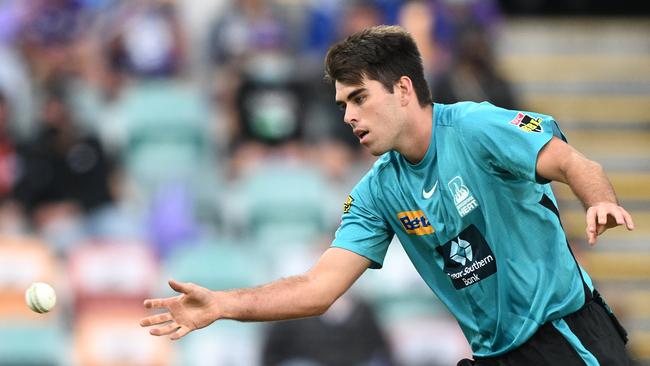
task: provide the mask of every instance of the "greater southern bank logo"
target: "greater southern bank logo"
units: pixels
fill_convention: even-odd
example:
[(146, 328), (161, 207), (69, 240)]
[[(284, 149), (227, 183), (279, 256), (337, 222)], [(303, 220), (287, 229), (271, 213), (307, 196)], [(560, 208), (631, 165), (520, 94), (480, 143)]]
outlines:
[(455, 176), (452, 180), (448, 182), (448, 186), (453, 197), (457, 210), (461, 217), (463, 217), (472, 211), (479, 206), (477, 202), (470, 192), (468, 187), (464, 184), (463, 179), (459, 176)]
[(451, 241), (451, 247), (450, 258), (454, 261), (459, 263), (464, 266), (466, 262), (471, 262), (473, 257), (471, 245), (468, 241), (462, 240), (459, 236), (458, 241)]
[(405, 231), (409, 234), (424, 235), (431, 234), (435, 232), (429, 221), (424, 214), (422, 210), (415, 211), (405, 211), (397, 213), (397, 217)]
[(477, 283), (493, 274), (497, 271), (496, 260), (492, 251), (480, 232), (474, 225), (470, 225), (455, 238), (443, 245), (436, 248), (437, 252), (440, 254), (444, 261), (444, 270), (447, 274), (456, 289), (461, 289)]

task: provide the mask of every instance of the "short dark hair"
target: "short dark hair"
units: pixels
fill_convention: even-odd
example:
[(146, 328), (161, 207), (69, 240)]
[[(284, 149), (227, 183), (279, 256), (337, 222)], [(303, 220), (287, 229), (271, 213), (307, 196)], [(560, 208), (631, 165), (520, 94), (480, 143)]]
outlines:
[(332, 83), (339, 82), (351, 85), (359, 85), (364, 77), (380, 82), (386, 90), (392, 93), (393, 87), (400, 77), (407, 76), (412, 80), (419, 104), (423, 107), (432, 102), (431, 92), (425, 78), (421, 56), (415, 42), (411, 36), (403, 27), (381, 25), (368, 28), (356, 33), (337, 43), (330, 48), (325, 59), (325, 79)]

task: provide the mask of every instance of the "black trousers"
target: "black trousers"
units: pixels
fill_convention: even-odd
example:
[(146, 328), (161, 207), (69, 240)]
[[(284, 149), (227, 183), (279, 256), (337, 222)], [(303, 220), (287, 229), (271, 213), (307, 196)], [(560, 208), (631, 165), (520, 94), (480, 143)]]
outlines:
[(519, 347), (503, 355), (487, 358), (477, 357), (473, 360), (461, 360), (457, 366), (577, 366), (592, 365), (585, 360), (596, 360), (601, 366), (628, 366), (631, 362), (625, 348), (628, 335), (596, 291), (593, 298), (577, 311), (564, 317), (564, 321), (570, 330), (591, 355), (585, 359), (566, 337), (550, 322), (544, 323), (531, 338)]

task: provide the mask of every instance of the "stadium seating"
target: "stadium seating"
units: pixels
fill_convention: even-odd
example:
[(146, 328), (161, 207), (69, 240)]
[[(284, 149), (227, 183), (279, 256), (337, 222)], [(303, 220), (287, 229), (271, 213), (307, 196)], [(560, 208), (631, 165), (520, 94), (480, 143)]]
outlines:
[(232, 186), (230, 199), (226, 210), (236, 213), (229, 217), (227, 225), (232, 225), (238, 228), (245, 234), (257, 238), (264, 238), (268, 235), (284, 236), (286, 240), (311, 238), (324, 230), (327, 225), (325, 214), (327, 204), (330, 200), (330, 189), (321, 171), (302, 165), (294, 165), (290, 163), (275, 161), (263, 162), (261, 167), (235, 181)]
[(647, 310), (650, 295), (647, 239), (650, 235), (650, 159), (650, 91), (647, 87), (650, 76), (650, 59), (646, 23), (614, 19), (605, 21), (546, 19), (540, 22), (524, 20), (510, 22), (499, 43), (499, 66), (520, 92), (525, 108), (554, 116), (567, 136), (569, 142), (587, 156), (601, 163), (611, 180), (619, 199), (634, 218), (636, 228), (632, 232), (619, 228), (606, 232), (595, 247), (587, 248), (584, 231), (584, 209), (567, 186), (560, 184), (554, 185), (565, 229), (575, 251), (609, 304), (619, 316), (630, 334), (630, 348), (634, 356), (645, 362), (650, 362), (650, 315)]
[[(173, 278), (182, 282), (191, 282), (215, 290), (255, 286), (269, 281), (268, 262), (246, 239), (230, 239), (222, 237), (218, 238), (204, 238), (191, 243), (180, 245), (164, 259), (164, 268), (165, 278)], [(240, 323), (226, 320), (213, 327), (206, 328), (179, 341), (178, 365), (223, 365), (244, 366), (258, 364), (260, 330), (264, 325), (260, 324)], [(159, 295), (164, 296), (171, 296), (175, 293), (166, 286)]]
[(125, 307), (111, 305), (92, 311), (85, 312), (76, 319), (73, 329), (73, 356), (74, 364), (98, 366), (131, 366), (150, 365), (161, 366), (172, 365), (174, 361), (174, 356), (172, 344), (168, 339), (150, 336), (147, 330), (138, 326), (139, 319), (147, 315), (143, 308)]
[(137, 84), (125, 91), (118, 110), (124, 121), (126, 138), (124, 153), (125, 164), (135, 190), (132, 199), (141, 201), (145, 207), (151, 198), (170, 183), (187, 185), (193, 195), (194, 203), (200, 214), (215, 215), (215, 206), (218, 201), (218, 190), (214, 189), (219, 180), (219, 161), (215, 157), (215, 143), (210, 123), (211, 119), (205, 99), (195, 90), (173, 81), (150, 81)]
[(151, 295), (152, 290), (159, 282), (159, 264), (151, 246), (144, 242), (128, 241), (92, 241), (83, 244), (70, 253), (68, 261), (68, 273), (74, 311), (77, 315), (100, 308), (109, 308), (115, 305), (122, 307), (128, 305), (141, 309), (143, 300)]

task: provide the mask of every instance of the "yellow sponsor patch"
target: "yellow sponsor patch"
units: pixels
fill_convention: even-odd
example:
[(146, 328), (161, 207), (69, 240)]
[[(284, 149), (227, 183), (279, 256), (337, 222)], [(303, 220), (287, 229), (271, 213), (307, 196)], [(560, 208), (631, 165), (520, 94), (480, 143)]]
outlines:
[(435, 232), (435, 229), (431, 225), (429, 221), (424, 214), (422, 210), (415, 211), (410, 211), (398, 212), (397, 217), (400, 222), (405, 230), (408, 234), (423, 235), (431, 234)]
[(349, 213), (352, 203), (355, 200), (352, 198), (353, 197), (349, 195), (344, 203), (343, 208), (343, 212), (344, 214)]

